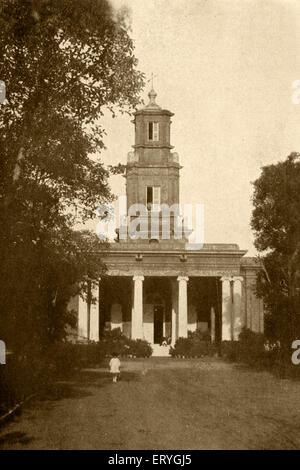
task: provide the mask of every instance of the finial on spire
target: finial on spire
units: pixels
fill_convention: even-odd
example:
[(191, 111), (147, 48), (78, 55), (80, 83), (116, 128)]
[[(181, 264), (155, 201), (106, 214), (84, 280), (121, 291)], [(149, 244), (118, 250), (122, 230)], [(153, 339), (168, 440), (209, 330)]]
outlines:
[(156, 105), (155, 99), (156, 99), (157, 94), (153, 88), (153, 86), (151, 90), (148, 94), (149, 100), (150, 100), (149, 105)]
[(157, 76), (152, 73), (151, 72), (151, 77), (147, 82), (148, 84), (151, 80), (151, 89), (149, 93), (148, 92), (149, 102), (145, 107), (145, 109), (152, 109), (150, 108), (160, 109), (155, 100), (156, 100), (157, 94), (154, 89), (153, 86), (153, 84), (154, 78)]
[(148, 105), (146, 106), (149, 107), (158, 107), (158, 106), (155, 101), (157, 94), (154, 89), (154, 84), (153, 86), (154, 78), (157, 76), (152, 73), (151, 72), (151, 77), (147, 82), (149, 83), (151, 80), (151, 89), (149, 93), (148, 94), (149, 100), (150, 100)]

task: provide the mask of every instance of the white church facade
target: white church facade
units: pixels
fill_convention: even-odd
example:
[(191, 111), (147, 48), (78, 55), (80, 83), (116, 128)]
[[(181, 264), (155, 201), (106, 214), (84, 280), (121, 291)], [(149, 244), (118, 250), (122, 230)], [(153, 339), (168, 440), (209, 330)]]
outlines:
[[(105, 328), (120, 328), (127, 337), (144, 339), (153, 344), (160, 344), (163, 338), (169, 338), (173, 345), (178, 337), (186, 337), (189, 331), (201, 330), (209, 332), (214, 341), (237, 340), (243, 326), (257, 332), (264, 332), (264, 315), (262, 302), (255, 294), (256, 277), (260, 267), (255, 258), (246, 257), (246, 251), (241, 249), (235, 244), (205, 244), (197, 249), (188, 249), (186, 238), (177, 239), (174, 232), (175, 217), (171, 215), (169, 240), (162, 237), (163, 217), (160, 213), (158, 231), (153, 238), (153, 233), (141, 238), (120, 239), (110, 244), (104, 258), (108, 273), (93, 288), (94, 303), (90, 303), (80, 296), (72, 302), (72, 307), (76, 309), (78, 317), (78, 341), (99, 340)], [(172, 146), (170, 142), (171, 112), (156, 105), (156, 93), (151, 89), (149, 104), (134, 114), (135, 138), (134, 151), (129, 153), (126, 168), (126, 192), (128, 208), (136, 204), (143, 204), (149, 211), (149, 217), (153, 207), (161, 208), (162, 203), (170, 207), (179, 203), (180, 164), (178, 154), (172, 152)]]

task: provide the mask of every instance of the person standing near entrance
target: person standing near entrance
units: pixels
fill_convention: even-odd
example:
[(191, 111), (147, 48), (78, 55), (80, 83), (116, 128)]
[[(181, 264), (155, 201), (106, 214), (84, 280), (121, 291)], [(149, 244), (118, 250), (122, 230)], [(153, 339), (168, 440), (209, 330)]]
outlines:
[(118, 357), (117, 353), (113, 353), (113, 356), (110, 361), (109, 365), (110, 369), (110, 373), (112, 374), (113, 378), (113, 382), (117, 382), (117, 379), (118, 381), (120, 375), (120, 371), (121, 363)]

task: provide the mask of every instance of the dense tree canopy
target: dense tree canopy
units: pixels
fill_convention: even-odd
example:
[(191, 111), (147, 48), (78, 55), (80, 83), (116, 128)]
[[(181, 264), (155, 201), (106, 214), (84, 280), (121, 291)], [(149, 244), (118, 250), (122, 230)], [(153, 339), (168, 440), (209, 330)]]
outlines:
[(135, 70), (136, 60), (133, 54), (133, 45), (127, 31), (125, 18), (115, 14), (106, 0), (5, 0), (1, 3), (0, 30), (0, 75), (6, 86), (8, 103), (1, 107), (0, 121), (1, 137), (1, 147), (2, 193), (10, 192), (13, 175), (31, 179), (51, 189), (51, 194), (72, 205), (76, 199), (84, 214), (91, 215), (101, 196), (108, 197), (109, 193), (106, 181), (107, 174), (100, 162), (87, 156), (103, 147), (101, 117), (104, 107), (111, 109), (131, 110), (138, 104), (138, 94), (142, 85), (142, 75)]
[(143, 75), (136, 69), (137, 61), (133, 53), (133, 44), (128, 32), (126, 11), (114, 11), (107, 0), (2, 0), (0, 8), (0, 78), (6, 85), (6, 103), (0, 105), (0, 225), (0, 328), (7, 340), (14, 345), (34, 339), (42, 344), (46, 338), (61, 337), (65, 325), (69, 320), (66, 306), (76, 283), (86, 276), (97, 277), (104, 269), (99, 257), (96, 261), (92, 252), (103, 249), (91, 235), (74, 233), (74, 207), (76, 207), (76, 220), (84, 220), (95, 215), (95, 208), (101, 203), (111, 199), (107, 178), (108, 172), (98, 158), (99, 152), (104, 146), (101, 118), (105, 109), (110, 109), (113, 116), (118, 111), (131, 113), (139, 101), (139, 94), (143, 84)]
[(267, 318), (267, 332), (275, 338), (280, 340), (290, 346), (291, 342), (300, 332), (300, 154), (293, 153), (284, 161), (276, 164), (263, 167), (261, 176), (254, 183), (254, 207), (252, 219), (252, 226), (255, 232), (255, 246), (259, 250), (264, 269), (260, 277), (258, 285), (258, 292), (263, 298), (269, 314)]

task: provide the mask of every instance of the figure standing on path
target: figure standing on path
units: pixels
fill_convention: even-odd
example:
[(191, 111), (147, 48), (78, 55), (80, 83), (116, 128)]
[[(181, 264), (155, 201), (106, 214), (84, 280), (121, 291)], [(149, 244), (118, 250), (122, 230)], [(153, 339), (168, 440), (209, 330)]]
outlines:
[(120, 369), (121, 363), (118, 357), (118, 355), (117, 353), (113, 353), (113, 356), (110, 361), (109, 365), (110, 369), (110, 373), (112, 374), (113, 378), (113, 382), (117, 382), (118, 378), (119, 380), (120, 373)]

